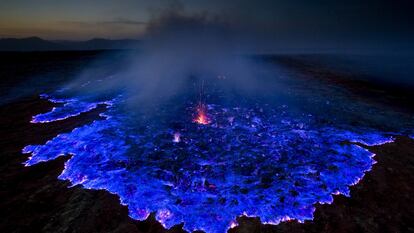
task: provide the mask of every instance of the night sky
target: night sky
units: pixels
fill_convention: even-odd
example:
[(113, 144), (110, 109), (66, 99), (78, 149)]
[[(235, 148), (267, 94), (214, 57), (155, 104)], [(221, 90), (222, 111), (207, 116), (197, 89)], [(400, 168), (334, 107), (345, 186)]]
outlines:
[(132, 38), (141, 38), (145, 33), (148, 23), (164, 9), (171, 8), (189, 15), (204, 13), (225, 20), (246, 34), (254, 33), (259, 37), (266, 38), (267, 42), (287, 46), (301, 46), (306, 47), (319, 46), (338, 46), (345, 44), (356, 46), (371, 44), (383, 45), (388, 44), (409, 44), (413, 38), (414, 24), (414, 4), (409, 0), (397, 0), (393, 1), (377, 0), (353, 0), (343, 1), (321, 0), (261, 0), (257, 1), (241, 0), (230, 1), (214, 0), (169, 1), (123, 0), (116, 1), (78, 0), (66, 1), (44, 0), (17, 0), (0, 2), (0, 37), (20, 37), (38, 36), (45, 39), (56, 40), (84, 40), (94, 38), (107, 38), (111, 39)]

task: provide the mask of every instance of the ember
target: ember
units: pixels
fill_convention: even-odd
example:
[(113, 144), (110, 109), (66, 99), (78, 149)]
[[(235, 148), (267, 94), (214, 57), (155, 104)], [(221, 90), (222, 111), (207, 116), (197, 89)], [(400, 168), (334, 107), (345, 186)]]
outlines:
[(199, 124), (206, 125), (210, 123), (210, 120), (207, 115), (207, 109), (205, 104), (200, 103), (197, 107), (197, 114), (195, 120), (194, 118), (194, 122)]

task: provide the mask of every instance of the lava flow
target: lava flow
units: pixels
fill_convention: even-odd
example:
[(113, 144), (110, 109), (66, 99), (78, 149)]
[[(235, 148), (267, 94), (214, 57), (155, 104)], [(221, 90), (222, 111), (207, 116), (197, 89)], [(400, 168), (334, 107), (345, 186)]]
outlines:
[[(194, 120), (190, 123), (187, 118), (174, 117), (174, 124), (160, 124), (164, 117), (154, 117), (148, 120), (147, 116), (124, 111), (124, 98), (120, 97), (106, 102), (107, 106), (103, 118), (76, 128), (69, 132), (58, 135), (42, 145), (28, 145), (23, 148), (23, 153), (31, 153), (24, 166), (30, 166), (55, 159), (65, 154), (72, 154), (58, 178), (70, 182), (72, 186), (80, 185), (86, 189), (103, 190), (118, 195), (121, 203), (127, 206), (130, 218), (142, 221), (154, 213), (155, 219), (168, 229), (180, 223), (187, 232), (199, 230), (209, 233), (225, 233), (231, 227), (236, 226), (237, 217), (242, 215), (259, 217), (264, 224), (276, 224), (293, 219), (301, 222), (313, 219), (315, 203), (332, 203), (335, 194), (351, 195), (349, 186), (357, 183), (375, 162), (372, 153), (360, 145), (379, 145), (392, 139), (373, 129), (351, 127), (347, 130), (323, 124), (325, 118), (319, 118), (296, 112), (288, 112), (285, 106), (275, 106), (268, 108), (261, 102), (248, 103), (237, 101), (238, 105), (218, 103), (208, 105), (201, 101), (194, 107)], [(96, 103), (74, 98), (66, 100), (62, 99), (56, 109), (34, 116), (34, 124), (47, 124), (80, 115)], [(180, 113), (181, 107), (172, 101), (167, 107), (173, 113)], [(194, 123), (209, 124), (209, 127), (194, 127)], [(164, 140), (171, 133), (171, 140)], [(187, 99), (187, 104), (194, 103)]]
[(207, 109), (205, 104), (201, 103), (199, 103), (197, 107), (197, 114), (195, 120), (194, 118), (194, 122), (199, 124), (206, 125), (210, 123), (210, 120), (207, 115)]

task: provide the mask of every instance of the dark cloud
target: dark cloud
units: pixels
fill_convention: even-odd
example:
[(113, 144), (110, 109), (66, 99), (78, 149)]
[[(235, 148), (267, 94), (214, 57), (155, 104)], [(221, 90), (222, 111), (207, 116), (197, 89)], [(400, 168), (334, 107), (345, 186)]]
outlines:
[(146, 26), (147, 24), (148, 23), (143, 21), (139, 21), (123, 18), (117, 18), (117, 19), (110, 21), (106, 21), (98, 22), (98, 24), (102, 24), (117, 25), (131, 25)]
[(117, 19), (106, 21), (96, 21), (92, 22), (86, 21), (60, 21), (59, 23), (63, 24), (68, 25), (83, 27), (87, 27), (104, 26), (108, 25), (113, 26), (135, 26), (146, 27), (148, 23), (143, 21), (139, 21), (123, 18), (115, 18)]

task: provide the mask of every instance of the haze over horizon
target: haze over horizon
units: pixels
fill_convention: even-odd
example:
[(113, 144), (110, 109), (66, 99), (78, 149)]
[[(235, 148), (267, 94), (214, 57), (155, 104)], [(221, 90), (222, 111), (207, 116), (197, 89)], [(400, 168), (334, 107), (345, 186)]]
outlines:
[(94, 38), (119, 39), (141, 39), (147, 35), (148, 29), (162, 12), (169, 11), (188, 16), (200, 16), (225, 22), (242, 41), (250, 41), (253, 37), (256, 44), (261, 44), (259, 50), (264, 51), (276, 50), (282, 48), (336, 48), (340, 49), (353, 48), (361, 48), (412, 47), (414, 32), (412, 25), (414, 17), (411, 13), (414, 4), (408, 0), (394, 1), (381, 0), (334, 2), (321, 0), (309, 2), (304, 0), (296, 0), (292, 1), (282, 0), (275, 1), (265, 0), (254, 2), (243, 0), (237, 0), (229, 2), (196, 0), (192, 1), (162, 1), (124, 0), (115, 2), (111, 1), (96, 1), (92, 0), (84, 1), (76, 0), (68, 2), (59, 2), (48, 0), (35, 1), (31, 0), (25, 1), (18, 0), (10, 2), (0, 3), (0, 38), (20, 38), (36, 36), (48, 40), (88, 40)]

